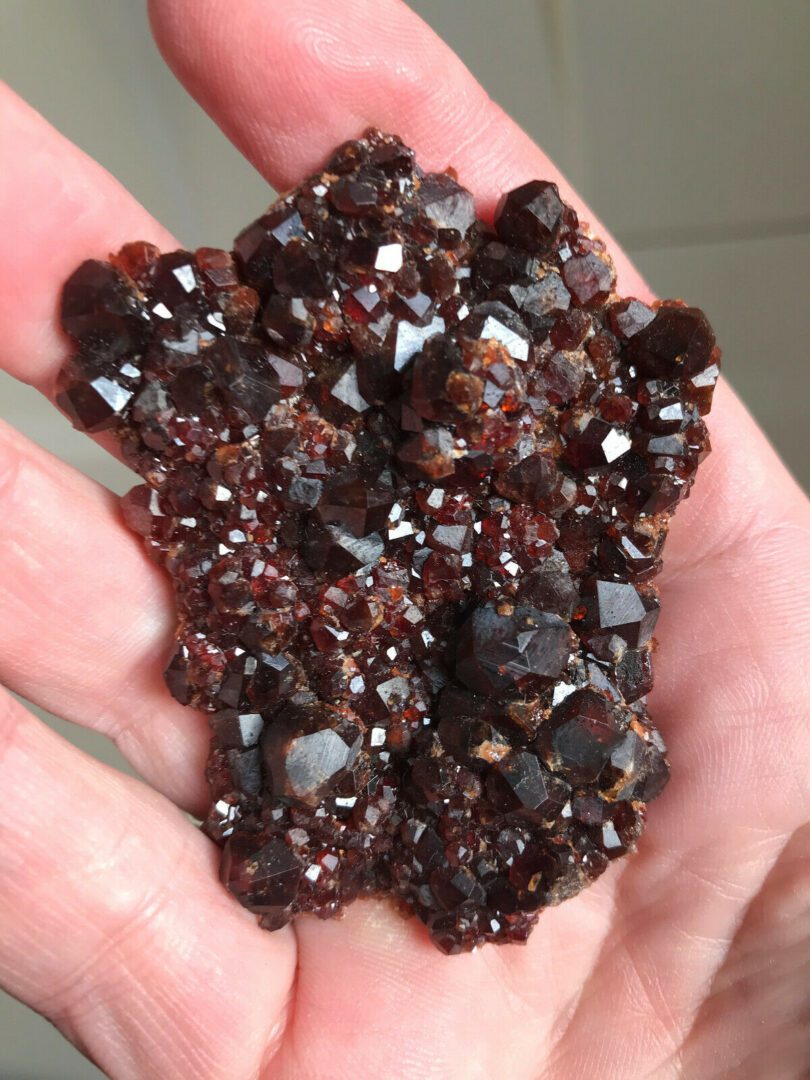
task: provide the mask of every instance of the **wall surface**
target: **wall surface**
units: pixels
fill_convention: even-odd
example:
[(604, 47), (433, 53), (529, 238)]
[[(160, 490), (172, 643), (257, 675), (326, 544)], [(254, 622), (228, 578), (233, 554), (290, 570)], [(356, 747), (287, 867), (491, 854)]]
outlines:
[[(802, 0), (643, 0), (504, 0), (417, 0), (411, 5), (453, 45), (490, 92), (544, 147), (635, 260), (660, 295), (681, 296), (707, 309), (725, 351), (726, 372), (804, 486), (810, 487), (810, 452), (808, 448), (810, 369), (804, 332), (810, 277), (810, 161), (805, 137), (809, 94), (806, 44), (810, 30), (810, 6)], [(268, 203), (272, 193), (174, 81), (151, 42), (143, 5), (132, 0), (0, 0), (0, 75), (60, 129), (112, 172), (187, 245), (228, 244), (234, 233)], [(0, 1080), (87, 1080), (101, 1075), (40, 1019), (0, 994)], [(131, 476), (82, 436), (32, 391), (0, 374), (0, 414), (47, 448), (119, 492), (130, 486)], [(103, 740), (46, 718), (74, 742), (121, 768), (125, 764)]]

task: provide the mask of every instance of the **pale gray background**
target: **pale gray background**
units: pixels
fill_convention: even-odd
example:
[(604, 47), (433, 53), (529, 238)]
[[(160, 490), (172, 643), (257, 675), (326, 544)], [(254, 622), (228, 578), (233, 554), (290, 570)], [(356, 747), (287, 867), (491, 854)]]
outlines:
[[(457, 50), (498, 101), (537, 138), (637, 262), (659, 294), (683, 297), (706, 308), (724, 348), (728, 375), (801, 481), (810, 487), (808, 398), (810, 379), (806, 337), (810, 232), (808, 132), (810, 5), (800, 0), (469, 0), (417, 0), (412, 4)], [(0, 75), (59, 128), (109, 169), (187, 245), (227, 244), (236, 232), (269, 202), (270, 190), (177, 85), (156, 52), (140, 0), (0, 0)], [(0, 994), (0, 1080), (75, 1080), (101, 1076), (46, 1024), (21, 1006)], [(116, 490), (126, 489), (130, 477), (29, 390), (0, 375), (0, 412), (33, 438)], [(103, 741), (50, 720), (74, 741), (116, 765), (121, 761)]]

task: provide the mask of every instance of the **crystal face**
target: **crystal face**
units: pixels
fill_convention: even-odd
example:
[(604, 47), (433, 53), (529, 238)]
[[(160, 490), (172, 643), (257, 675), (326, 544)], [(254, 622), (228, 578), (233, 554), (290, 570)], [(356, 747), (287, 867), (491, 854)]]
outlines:
[(449, 173), (424, 175), (399, 139), (372, 131), (338, 149), (323, 171), (280, 200), (238, 236), (232, 253), (210, 249), (162, 254), (147, 243), (128, 244), (108, 262), (84, 262), (63, 288), (62, 320), (77, 349), (59, 376), (58, 401), (77, 426), (89, 432), (112, 431), (144, 482), (123, 498), (123, 515), (174, 582), (179, 629), (165, 679), (175, 698), (207, 714), (213, 734), (207, 772), (213, 799), (205, 830), (222, 848), (222, 881), (269, 930), (304, 912), (333, 916), (359, 895), (393, 895), (423, 921), (437, 947), (449, 952), (526, 939), (542, 908), (574, 895), (637, 844), (647, 807), (669, 778), (664, 746), (644, 703), (652, 684), (650, 653), (659, 604), (654, 583), (672, 510), (687, 495), (709, 444), (704, 420), (718, 375), (719, 352), (704, 314), (675, 300), (650, 306), (616, 296), (611, 259), (550, 182), (533, 181), (503, 196), (492, 231), (475, 218), (473, 198)]

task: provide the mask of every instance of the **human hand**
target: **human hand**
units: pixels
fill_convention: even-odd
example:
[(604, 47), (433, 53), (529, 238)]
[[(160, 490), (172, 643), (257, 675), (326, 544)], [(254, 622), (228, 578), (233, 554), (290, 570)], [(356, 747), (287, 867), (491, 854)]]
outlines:
[[(422, 927), (376, 902), (357, 903), (332, 923), (305, 917), (276, 934), (263, 932), (217, 881), (218, 852), (171, 804), (200, 815), (206, 806), (203, 766), (208, 738), (205, 720), (172, 702), (159, 676), (174, 624), (168, 584), (121, 523), (115, 498), (0, 426), (0, 679), (38, 704), (110, 735), (157, 792), (92, 762), (52, 734), (6, 694), (0, 705), (0, 984), (50, 1018), (112, 1077), (496, 1077), (797, 1076), (810, 1055), (805, 1028), (810, 937), (810, 859), (808, 855), (808, 695), (801, 666), (810, 638), (809, 512), (806, 501), (728, 387), (720, 385), (709, 422), (714, 449), (667, 542), (653, 716), (669, 742), (674, 780), (652, 809), (639, 854), (617, 864), (589, 891), (542, 916), (528, 945), (446, 958), (429, 945)], [(533, 176), (556, 179), (564, 196), (605, 235), (546, 158), (492, 105), (455, 58), (403, 5), (345, 0), (338, 10), (325, 0), (270, 5), (259, 0), (154, 2), (155, 31), (168, 60), (198, 99), (270, 181), (282, 189), (316, 168), (332, 147), (371, 124), (400, 133), (428, 168), (453, 164), (487, 213), (503, 191)], [(102, 257), (134, 237), (178, 246), (112, 179), (5, 90), (0, 96), (0, 125), (5, 153), (0, 198), (5, 243), (0, 255), (0, 364), (50, 395), (67, 346), (55, 320), (60, 284), (82, 258)], [(650, 299), (649, 290), (613, 243), (621, 293)]]

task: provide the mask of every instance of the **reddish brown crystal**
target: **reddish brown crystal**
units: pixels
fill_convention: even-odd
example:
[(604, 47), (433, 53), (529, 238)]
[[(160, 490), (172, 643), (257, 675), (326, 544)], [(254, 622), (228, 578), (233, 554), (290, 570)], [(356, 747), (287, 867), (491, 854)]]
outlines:
[(637, 843), (648, 802), (668, 778), (664, 746), (647, 713), (651, 638), (659, 607), (654, 584), (670, 514), (688, 492), (709, 443), (702, 417), (709, 409), (720, 357), (705, 315), (674, 301), (651, 306), (615, 296), (612, 262), (548, 182), (532, 181), (503, 197), (493, 235), (475, 218), (472, 196), (448, 174), (423, 174), (402, 142), (374, 131), (338, 149), (324, 171), (279, 201), (238, 236), (232, 254), (210, 248), (162, 255), (148, 243), (129, 244), (108, 263), (85, 262), (64, 286), (62, 320), (78, 349), (60, 375), (59, 402), (80, 429), (116, 433), (126, 458), (145, 480), (124, 499), (124, 515), (174, 581), (180, 625), (165, 679), (177, 700), (207, 712), (213, 733), (208, 769), (213, 802), (205, 829), (223, 847), (222, 880), (272, 930), (302, 911), (330, 917), (359, 895), (394, 894), (416, 911), (440, 949), (453, 953), (486, 941), (525, 941), (540, 909), (575, 894)]

